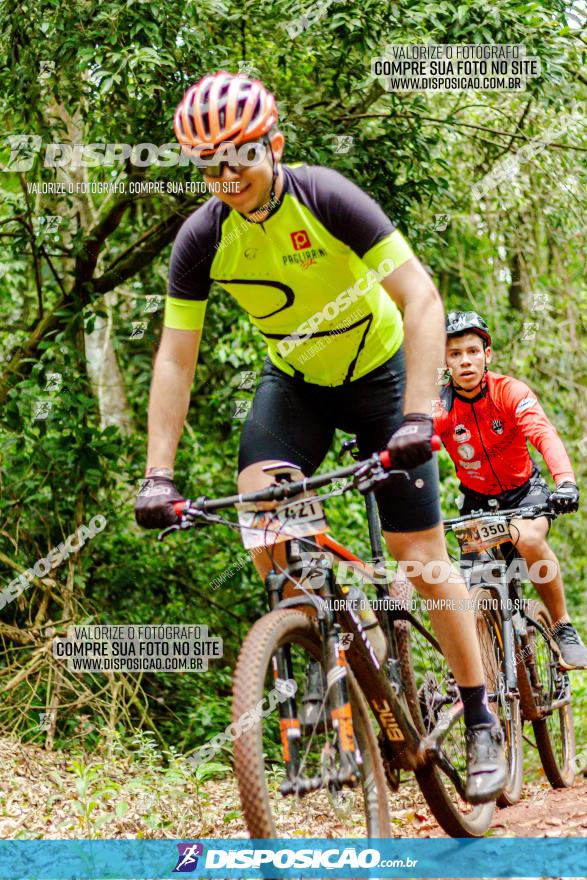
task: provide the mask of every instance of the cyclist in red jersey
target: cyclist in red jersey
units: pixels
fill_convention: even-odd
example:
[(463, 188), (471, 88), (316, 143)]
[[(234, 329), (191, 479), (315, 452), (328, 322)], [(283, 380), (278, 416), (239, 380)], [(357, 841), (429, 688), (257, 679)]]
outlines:
[[(464, 500), (461, 513), (469, 513), (476, 509), (489, 510), (492, 506), (504, 509), (548, 502), (560, 513), (569, 513), (578, 510), (579, 494), (572, 466), (560, 437), (531, 390), (523, 381), (487, 370), (492, 359), (491, 338), (486, 322), (475, 312), (451, 312), (447, 317), (446, 363), (451, 375), (450, 384), (444, 389), (435, 418), (435, 428), (455, 464)], [(552, 634), (559, 650), (562, 666), (567, 669), (587, 668), (587, 650), (568, 615), (558, 559), (546, 541), (550, 521), (545, 516), (531, 520), (512, 520), (517, 535), (516, 548), (529, 567), (541, 561), (553, 562), (557, 572), (552, 579), (534, 584), (554, 620)], [(556, 484), (556, 490), (551, 492), (528, 452), (527, 440), (541, 453)]]

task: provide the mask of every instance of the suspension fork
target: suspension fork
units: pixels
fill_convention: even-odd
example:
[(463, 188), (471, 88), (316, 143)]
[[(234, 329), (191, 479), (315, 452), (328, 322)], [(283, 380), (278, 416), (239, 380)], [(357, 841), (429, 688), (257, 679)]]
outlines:
[[(298, 715), (295, 693), (284, 698), (285, 683), (290, 683), (294, 681), (290, 644), (278, 648), (273, 656), (272, 661), (274, 684), (276, 690), (281, 691), (281, 699), (278, 706), (280, 735), (282, 747), (282, 753), (288, 779), (295, 780), (299, 774), (300, 766), (300, 747), (301, 727)], [(268, 596), (270, 609), (274, 610), (281, 600), (286, 579), (285, 575), (271, 571), (266, 578), (265, 584)]]
[(499, 608), (502, 626), (504, 657), (506, 676), (506, 687), (508, 696), (515, 692), (517, 695), (518, 681), (515, 646), (516, 644), (515, 633), (509, 588), (507, 578), (505, 561), (498, 560), (492, 564), (492, 569), (498, 569), (497, 579), (492, 573), (491, 591), (497, 594), (500, 604)]
[[(334, 597), (334, 576), (331, 560), (324, 559), (319, 563), (325, 580), (319, 591), (321, 611), (318, 616), (322, 645), (322, 664), (326, 674), (328, 700), (327, 704), (333, 727), (337, 732), (340, 766), (335, 782), (355, 784), (359, 775), (348, 683), (348, 668), (344, 651), (340, 647), (339, 634), (341, 629), (332, 611), (332, 601)], [(288, 778), (292, 783), (298, 778), (301, 765), (300, 748), (301, 728), (295, 695), (291, 695), (279, 702), (279, 722), (283, 756)], [(290, 645), (282, 645), (272, 657), (274, 681), (277, 689), (284, 689), (282, 682), (294, 681)], [(274, 609), (282, 603), (283, 588), (288, 576), (270, 572), (266, 579), (266, 585), (270, 608)], [(297, 560), (294, 556), (287, 561), (295, 564), (289, 568), (291, 574)], [(295, 787), (301, 795), (302, 791), (296, 783)]]
[(345, 651), (341, 649), (339, 636), (341, 628), (335, 619), (332, 609), (332, 602), (335, 598), (334, 589), (334, 574), (331, 560), (323, 560), (325, 579), (319, 595), (324, 601), (324, 614), (319, 623), (321, 631), (323, 650), (323, 662), (326, 673), (328, 702), (333, 728), (337, 731), (338, 747), (340, 759), (340, 768), (337, 774), (337, 782), (356, 782), (359, 774), (358, 764), (361, 760), (356, 749), (348, 680), (348, 668)]

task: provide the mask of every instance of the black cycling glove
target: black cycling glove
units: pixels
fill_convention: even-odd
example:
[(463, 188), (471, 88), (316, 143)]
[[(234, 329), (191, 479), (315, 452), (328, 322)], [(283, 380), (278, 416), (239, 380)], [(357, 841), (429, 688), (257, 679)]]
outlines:
[(393, 435), (387, 444), (390, 452), (392, 467), (397, 468), (412, 469), (432, 458), (431, 439), (433, 435), (433, 421), (432, 417), (422, 413), (412, 413), (405, 415), (401, 426)]
[(179, 518), (173, 507), (174, 502), (185, 500), (175, 486), (171, 478), (163, 476), (153, 476), (145, 478), (135, 502), (135, 518), (137, 523), (144, 528), (161, 529), (177, 523)]
[(563, 481), (549, 497), (549, 502), (557, 513), (569, 513), (577, 511), (579, 507), (579, 491), (577, 486), (571, 481)]

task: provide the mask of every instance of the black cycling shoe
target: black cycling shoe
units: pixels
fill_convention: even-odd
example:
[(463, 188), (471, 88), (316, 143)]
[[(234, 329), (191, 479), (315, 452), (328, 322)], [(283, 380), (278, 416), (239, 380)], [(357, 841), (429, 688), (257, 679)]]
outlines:
[(564, 669), (583, 669), (587, 668), (587, 648), (582, 641), (575, 627), (570, 623), (564, 623), (557, 626), (553, 631), (553, 636), (560, 653), (560, 658), (559, 665)]
[(304, 692), (301, 703), (301, 708), (299, 715), (302, 730), (307, 733), (323, 733), (325, 728), (324, 721), (325, 716), (324, 707), (326, 693), (323, 670), (320, 663), (316, 661), (310, 661), (306, 668), (306, 678)]
[(466, 729), (465, 735), (467, 747), (467, 779), (465, 792), (467, 801), (473, 804), (490, 802), (496, 799), (503, 789), (507, 780), (508, 766), (504, 748), (504, 741), (503, 734), (500, 724), (480, 724)]

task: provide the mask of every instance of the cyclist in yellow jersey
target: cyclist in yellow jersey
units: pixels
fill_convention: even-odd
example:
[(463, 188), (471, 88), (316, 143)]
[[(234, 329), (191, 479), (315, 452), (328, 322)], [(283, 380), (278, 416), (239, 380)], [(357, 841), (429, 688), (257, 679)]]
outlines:
[[(449, 563), (441, 524), (437, 468), (429, 445), (433, 432), (431, 409), (437, 368), (444, 362), (444, 313), (437, 289), (403, 237), (374, 200), (339, 173), (323, 167), (281, 164), (285, 139), (276, 127), (278, 112), (274, 98), (259, 81), (221, 71), (205, 77), (187, 91), (175, 114), (175, 131), (183, 150), (196, 158), (215, 195), (193, 213), (181, 227), (173, 247), (163, 333), (155, 365), (150, 400), (147, 476), (136, 502), (136, 521), (147, 528), (161, 528), (176, 521), (173, 503), (183, 499), (172, 480), (175, 454), (188, 409), (210, 284), (214, 280), (238, 301), (267, 341), (268, 355), (240, 441), (238, 491), (253, 492), (273, 482), (262, 468), (283, 460), (295, 464), (301, 474), (310, 475), (320, 466), (337, 428), (356, 434), (361, 456), (389, 447), (395, 468), (408, 469), (410, 478), (394, 475), (376, 493), (387, 548), (397, 561)], [(429, 584), (420, 576), (410, 578), (421, 595), (445, 602), (429, 615), (462, 694), (467, 732), (467, 796), (472, 803), (493, 800), (505, 785), (506, 766), (501, 729), (488, 705), (473, 613), (467, 606), (467, 589), (455, 570), (449, 582)], [(253, 562), (263, 578), (271, 566), (268, 555), (256, 553)], [(236, 192), (224, 191), (217, 183), (235, 184)]]

